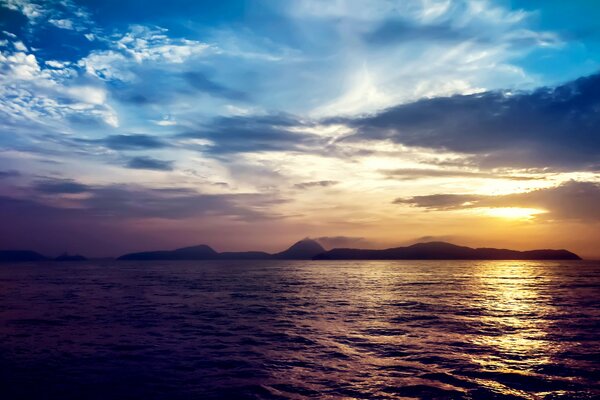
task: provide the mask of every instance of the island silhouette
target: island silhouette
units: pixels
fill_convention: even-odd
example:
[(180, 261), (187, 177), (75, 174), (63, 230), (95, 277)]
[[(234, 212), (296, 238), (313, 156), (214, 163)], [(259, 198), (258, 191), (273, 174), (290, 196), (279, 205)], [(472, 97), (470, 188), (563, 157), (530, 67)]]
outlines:
[[(163, 250), (131, 253), (120, 256), (116, 260), (132, 260), (141, 261), (164, 260), (582, 260), (577, 254), (563, 249), (558, 250), (548, 249), (521, 251), (507, 249), (487, 248), (472, 248), (444, 242), (427, 242), (414, 244), (409, 246), (375, 250), (371, 249), (337, 248), (326, 251), (318, 241), (307, 238), (295, 243), (285, 250), (277, 253), (269, 253), (261, 251), (226, 252), (218, 252), (209, 246), (204, 244), (171, 250)], [(0, 262), (71, 261), (84, 261), (88, 259), (83, 256), (63, 254), (55, 258), (50, 258), (31, 250), (0, 250)]]
[(284, 251), (272, 254), (259, 251), (235, 252), (217, 252), (208, 245), (201, 245), (190, 247), (186, 247), (170, 251), (156, 251), (133, 253), (123, 255), (117, 260), (216, 260), (220, 259), (231, 260), (266, 260), (271, 259), (278, 260), (448, 260), (581, 260), (578, 255), (567, 250), (554, 250), (550, 249), (523, 251), (491, 248), (472, 248), (444, 242), (433, 242), (419, 243), (404, 247), (399, 247), (380, 250), (341, 248), (336, 248), (327, 251), (316, 240), (304, 239), (297, 242)]
[(57, 261), (61, 262), (66, 261), (86, 261), (87, 258), (78, 254), (74, 255), (69, 255), (68, 253), (64, 253), (55, 258), (47, 257), (37, 252), (29, 250), (0, 250), (0, 262), (19, 262), (52, 261)]

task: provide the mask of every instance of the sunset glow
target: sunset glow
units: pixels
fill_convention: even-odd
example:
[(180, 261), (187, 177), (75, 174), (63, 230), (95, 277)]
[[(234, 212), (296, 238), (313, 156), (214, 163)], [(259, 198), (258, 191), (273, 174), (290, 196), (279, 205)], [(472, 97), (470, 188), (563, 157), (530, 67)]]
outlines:
[(0, 400), (378, 399), (519, 400), (600, 399), (600, 0), (0, 0)]
[(303, 237), (320, 238), (323, 243), (372, 248), (399, 246), (424, 240), (440, 240), (478, 247), (564, 247), (590, 257), (600, 257), (600, 173), (599, 117), (600, 47), (597, 36), (598, 7), (578, 7), (568, 2), (541, 3), (463, 0), (359, 1), (260, 1), (188, 2), (165, 11), (164, 2), (147, 1), (141, 11), (128, 2), (0, 0), (0, 219), (0, 235), (6, 248), (34, 248), (53, 255), (67, 250), (98, 256), (114, 256), (128, 252), (206, 243), (222, 251), (250, 249), (276, 251)]
[(510, 219), (525, 220), (530, 220), (539, 214), (545, 213), (547, 211), (531, 208), (505, 207), (500, 208), (490, 208), (485, 211), (486, 214), (494, 217)]

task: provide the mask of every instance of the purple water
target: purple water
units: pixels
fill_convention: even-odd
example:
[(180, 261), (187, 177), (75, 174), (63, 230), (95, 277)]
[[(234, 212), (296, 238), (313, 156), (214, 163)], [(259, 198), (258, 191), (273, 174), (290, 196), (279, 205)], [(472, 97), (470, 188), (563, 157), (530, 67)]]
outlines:
[(361, 399), (415, 398), (436, 399), (600, 399), (600, 262), (439, 261), (315, 262), (287, 261), (223, 261), (219, 262), (97, 262), (0, 265), (0, 397), (4, 399), (298, 399), (302, 398)]

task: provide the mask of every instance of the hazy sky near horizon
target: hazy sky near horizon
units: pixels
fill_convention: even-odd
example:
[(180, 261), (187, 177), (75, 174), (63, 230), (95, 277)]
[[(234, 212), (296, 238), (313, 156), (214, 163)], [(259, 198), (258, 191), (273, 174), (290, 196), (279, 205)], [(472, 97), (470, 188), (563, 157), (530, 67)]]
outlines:
[(387, 247), (420, 241), (441, 240), (467, 245), (516, 248), (567, 248), (587, 257), (600, 257), (600, 24), (600, 4), (596, 1), (409, 0), (383, 1), (254, 1), (0, 0), (0, 248), (34, 249), (52, 256), (66, 250), (93, 256), (114, 256), (127, 252), (207, 243), (218, 250), (279, 250), (304, 237), (318, 238), (327, 247)]

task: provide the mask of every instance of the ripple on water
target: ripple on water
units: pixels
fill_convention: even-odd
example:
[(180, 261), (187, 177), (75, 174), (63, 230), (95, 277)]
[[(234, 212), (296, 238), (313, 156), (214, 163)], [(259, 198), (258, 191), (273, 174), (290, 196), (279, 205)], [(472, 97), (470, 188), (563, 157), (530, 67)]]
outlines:
[(567, 265), (550, 262), (471, 262), (467, 261), (329, 262), (237, 262), (93, 263), (53, 266), (47, 264), (0, 267), (0, 386), (3, 398), (126, 399), (286, 399), (327, 398), (389, 399), (402, 398), (486, 400), (493, 399), (600, 399), (600, 263), (582, 262)]

